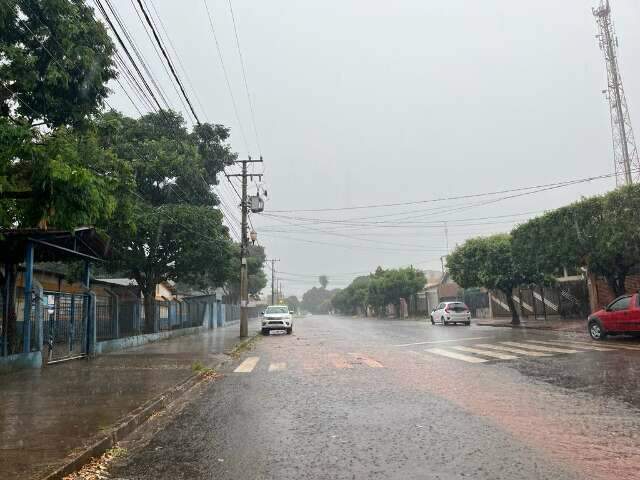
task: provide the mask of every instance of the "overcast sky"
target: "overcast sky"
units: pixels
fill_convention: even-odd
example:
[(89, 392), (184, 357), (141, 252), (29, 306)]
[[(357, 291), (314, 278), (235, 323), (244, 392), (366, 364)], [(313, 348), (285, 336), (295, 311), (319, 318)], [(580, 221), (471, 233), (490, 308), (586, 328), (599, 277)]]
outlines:
[[(404, 206), (324, 212), (278, 212), (285, 210), (336, 208), (417, 201), (519, 188), (612, 173), (613, 163), (608, 107), (601, 92), (606, 86), (605, 65), (595, 37), (597, 32), (591, 9), (597, 0), (484, 0), (394, 0), (232, 0), (254, 109), (260, 148), (254, 134), (227, 0), (208, 0), (242, 127), (236, 119), (202, 0), (148, 0), (155, 4), (188, 77), (185, 81), (202, 119), (231, 126), (233, 148), (241, 155), (264, 156), (264, 185), (270, 194), (264, 215), (252, 218), (268, 256), (282, 260), (277, 266), (286, 293), (300, 294), (316, 283), (318, 274), (328, 274), (331, 287), (345, 286), (356, 273), (412, 264), (420, 268), (438, 269), (447, 247), (444, 220), (447, 224), (450, 249), (472, 236), (510, 230), (518, 222), (542, 212), (615, 187), (615, 180), (608, 179), (497, 201), (505, 195)], [(612, 5), (620, 44), (620, 63), (632, 119), (640, 130), (640, 4), (635, 0), (615, 0)], [(168, 79), (129, 1), (114, 2), (176, 109), (182, 109)], [(332, 221), (386, 215), (365, 221), (407, 222), (420, 214), (416, 228), (354, 224), (318, 223), (317, 218)], [(136, 112), (116, 84), (113, 103), (128, 114)], [(224, 179), (220, 188), (228, 203), (238, 205)]]

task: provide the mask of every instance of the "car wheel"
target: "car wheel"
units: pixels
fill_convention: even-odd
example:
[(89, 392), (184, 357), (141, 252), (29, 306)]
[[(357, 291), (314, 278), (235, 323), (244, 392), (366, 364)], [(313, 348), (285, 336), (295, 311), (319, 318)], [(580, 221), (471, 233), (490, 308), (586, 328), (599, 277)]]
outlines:
[(465, 326), (470, 326), (471, 324), (471, 322), (469, 321), (465, 322), (464, 323)]
[(432, 325), (435, 325), (435, 322), (433, 316), (430, 316), (430, 320)]
[(601, 324), (598, 320), (591, 320), (588, 325), (589, 333), (592, 339), (598, 341), (603, 340), (608, 336)]
[(288, 328), (286, 329), (286, 333), (289, 335), (292, 334), (293, 327)]
[(447, 326), (448, 324), (445, 320), (445, 318), (443, 317), (441, 317), (441, 321), (443, 326)]
[(269, 329), (262, 329), (261, 331), (262, 335), (269, 335), (270, 333)]

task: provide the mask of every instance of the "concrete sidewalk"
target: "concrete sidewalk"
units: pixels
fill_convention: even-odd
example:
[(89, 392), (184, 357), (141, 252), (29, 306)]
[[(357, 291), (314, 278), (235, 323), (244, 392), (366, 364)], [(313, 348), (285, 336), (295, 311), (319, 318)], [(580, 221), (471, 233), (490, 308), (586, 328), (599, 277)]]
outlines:
[[(42, 478), (65, 463), (69, 455), (88, 447), (100, 433), (106, 431), (132, 411), (193, 376), (192, 366), (196, 361), (208, 367), (214, 367), (229, 357), (223, 353), (232, 350), (239, 341), (239, 327), (236, 323), (198, 335), (185, 336), (99, 356), (93, 359), (71, 361), (35, 370), (26, 370), (0, 376), (0, 478), (5, 479)], [(259, 320), (251, 320), (250, 336), (259, 330)]]
[(504, 327), (530, 329), (561, 331), (566, 332), (579, 333), (587, 335), (587, 324), (586, 319), (549, 319), (545, 320), (539, 319), (530, 319), (522, 318), (520, 325), (511, 325), (511, 318), (492, 318), (490, 319), (478, 319), (474, 322), (480, 326), (485, 326)]

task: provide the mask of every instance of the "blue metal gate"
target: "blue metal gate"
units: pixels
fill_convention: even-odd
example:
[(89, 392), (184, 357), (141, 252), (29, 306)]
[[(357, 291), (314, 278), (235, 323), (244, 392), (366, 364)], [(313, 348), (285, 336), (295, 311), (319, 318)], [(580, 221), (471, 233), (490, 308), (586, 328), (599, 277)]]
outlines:
[(47, 361), (51, 363), (87, 355), (87, 322), (89, 310), (89, 295), (83, 293), (73, 294), (54, 292), (45, 292), (46, 308), (44, 331), (44, 337), (45, 351), (48, 350)]

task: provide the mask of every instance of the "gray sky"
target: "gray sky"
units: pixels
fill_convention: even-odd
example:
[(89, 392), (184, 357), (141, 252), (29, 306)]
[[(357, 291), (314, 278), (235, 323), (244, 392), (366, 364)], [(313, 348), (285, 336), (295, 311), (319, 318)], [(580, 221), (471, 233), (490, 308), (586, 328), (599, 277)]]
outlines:
[[(507, 0), (426, 0), (368, 1), (233, 0), (261, 148), (256, 145), (227, 0), (208, 0), (248, 147), (244, 144), (201, 0), (153, 0), (189, 77), (191, 96), (200, 98), (196, 108), (202, 118), (232, 127), (232, 144), (241, 156), (263, 154), (269, 200), (265, 212), (279, 217), (253, 216), (253, 222), (270, 257), (279, 258), (286, 293), (300, 294), (315, 283), (318, 274), (327, 274), (333, 287), (345, 286), (356, 272), (413, 264), (420, 268), (440, 269), (440, 256), (446, 253), (444, 226), (433, 222), (448, 222), (450, 248), (472, 236), (510, 230), (514, 224), (536, 214), (612, 188), (616, 182), (608, 179), (480, 205), (501, 195), (410, 206), (323, 212), (274, 212), (281, 210), (336, 208), (415, 201), (488, 192), (612, 173), (613, 165), (608, 107), (601, 92), (606, 86), (605, 66), (595, 38), (596, 28), (591, 9), (597, 0), (538, 0), (534, 2)], [(635, 0), (615, 0), (612, 5), (620, 43), (620, 63), (631, 115), (640, 136), (640, 4)], [(181, 106), (129, 2), (121, 0), (114, 2), (155, 73), (177, 108)], [(409, 228), (315, 223), (300, 227), (300, 218), (338, 220), (410, 212), (422, 213), (421, 227)], [(113, 104), (130, 114), (135, 112), (116, 85)], [(223, 179), (221, 189), (229, 204), (237, 205), (237, 200)], [(401, 217), (388, 216), (365, 221), (409, 221)]]

